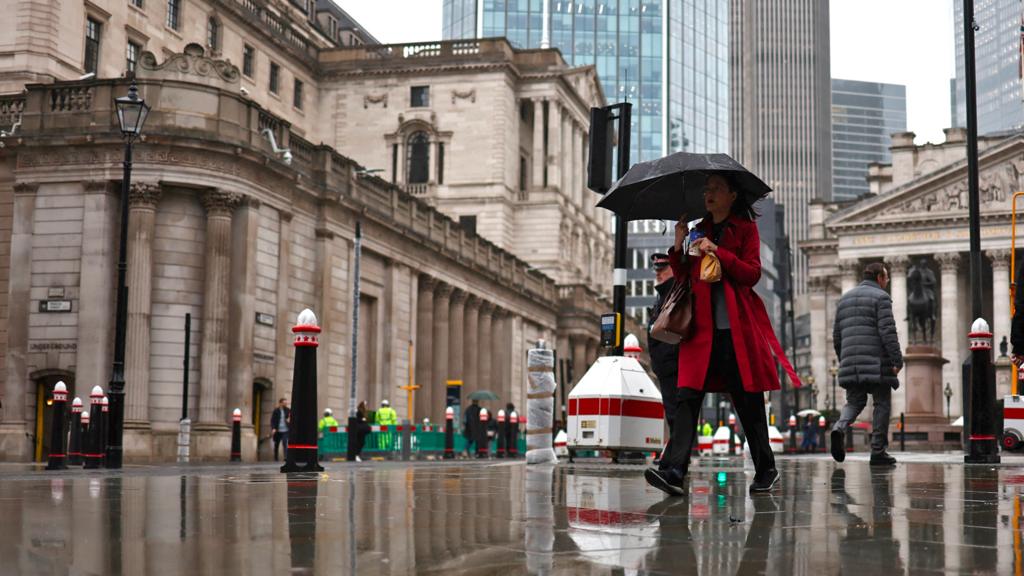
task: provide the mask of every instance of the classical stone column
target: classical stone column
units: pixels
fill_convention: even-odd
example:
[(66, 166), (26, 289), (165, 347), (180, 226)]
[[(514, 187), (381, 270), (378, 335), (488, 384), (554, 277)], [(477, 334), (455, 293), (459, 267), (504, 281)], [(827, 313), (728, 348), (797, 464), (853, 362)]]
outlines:
[[(890, 292), (893, 303), (893, 313), (896, 324), (901, 349), (905, 350), (908, 344), (907, 269), (909, 262), (909, 257), (905, 255), (886, 257), (885, 261), (890, 277)], [(892, 417), (897, 421), (900, 413), (905, 411), (906, 403), (906, 388), (905, 369), (899, 373), (900, 388), (892, 393)]]
[(22, 461), (30, 458), (31, 448), (26, 429), (26, 396), (29, 379), (27, 363), (31, 280), (34, 213), (38, 183), (17, 183), (14, 187), (14, 194), (7, 303), (8, 311), (6, 365), (4, 387), (3, 418), (0, 422), (0, 459), (11, 461)]
[(597, 359), (599, 354), (599, 350), (598, 341), (595, 339), (588, 339), (587, 344), (587, 357), (588, 367), (594, 363)]
[(421, 420), (423, 416), (429, 414), (431, 403), (431, 390), (433, 353), (432, 340), (434, 300), (434, 290), (437, 284), (435, 280), (422, 274), (419, 278), (418, 288), (417, 313), (415, 352), (416, 359), (415, 384), (421, 387), (415, 391), (415, 408), (414, 417)]
[[(827, 293), (829, 289), (830, 278), (821, 276), (809, 277), (807, 282), (810, 313), (810, 338), (811, 360), (810, 365), (811, 373), (814, 377), (814, 384), (819, 391), (815, 408), (821, 406), (826, 396), (824, 392), (826, 387), (831, 385), (828, 369), (828, 357), (831, 352), (828, 345), (830, 327), (828, 321)], [(805, 398), (811, 399), (809, 392)], [(806, 408), (801, 401), (801, 408)]]
[(490, 376), (492, 389), (500, 398), (502, 402), (506, 402), (505, 379), (505, 351), (507, 346), (506, 337), (506, 323), (508, 315), (507, 311), (496, 307), (493, 313), (490, 343), (491, 343), (491, 372)]
[(582, 132), (577, 123), (573, 120), (572, 124), (571, 139), (572, 143), (570, 160), (571, 180), (571, 198), (574, 205), (579, 206), (582, 202), (582, 189), (583, 185), (582, 176), (582, 168), (579, 163), (579, 159), (581, 155)]
[(230, 261), (232, 213), (240, 200), (240, 195), (213, 190), (202, 194), (201, 200), (207, 212), (205, 263), (205, 279), (201, 349), (200, 402), (199, 423), (227, 428), (230, 415), (226, 408), (228, 339), (227, 325), (230, 293)]
[(532, 188), (541, 190), (544, 186), (543, 178), (545, 165), (544, 142), (544, 114), (545, 100), (541, 98), (532, 98), (533, 112), (532, 171)]
[(450, 301), (453, 288), (449, 285), (439, 283), (434, 292), (433, 327), (433, 364), (432, 379), (427, 383), (431, 389), (431, 403), (426, 412), (420, 417), (429, 417), (434, 422), (440, 421), (443, 416), (446, 392), (446, 381), (450, 376), (449, 360), (448, 356), (450, 347)]
[(575, 335), (571, 336), (572, 348), (573, 384), (578, 383), (589, 367), (586, 357), (587, 351), (587, 347), (586, 338), (582, 336)]
[[(111, 282), (116, 270), (117, 243), (113, 241), (119, 212), (119, 196), (112, 193), (113, 187), (109, 181), (84, 182), (84, 207), (82, 219), (82, 243), (80, 264), (79, 293), (78, 321), (75, 378), (77, 382), (107, 383), (110, 379), (112, 366), (112, 328), (115, 316), (114, 300), (111, 296)], [(129, 263), (128, 274), (134, 271)], [(126, 442), (124, 446), (126, 450), (131, 446)], [(82, 392), (83, 388), (79, 387), (76, 392)], [(134, 285), (128, 282), (129, 289)]]
[(479, 324), (480, 298), (468, 294), (464, 306), (463, 341), (465, 348), (463, 355), (463, 376), (462, 401), (464, 406), (468, 404), (465, 400), (469, 393), (480, 388), (479, 383), (479, 372), (478, 367), (479, 363), (478, 352), (480, 344), (479, 337)]
[[(291, 230), (292, 212), (278, 211), (278, 251), (276, 297), (276, 310), (275, 375), (273, 397), (270, 404), (275, 407), (279, 398), (290, 397), (293, 364), (288, 360), (294, 356), (294, 336), (291, 330), (295, 315), (290, 306), (289, 300), (292, 238)], [(269, 430), (269, 419), (264, 429)], [(271, 452), (268, 448), (267, 452), (268, 458)]]
[[(333, 320), (331, 312), (335, 309), (333, 302), (335, 298), (333, 283), (332, 264), (335, 239), (334, 232), (319, 225), (314, 231), (315, 241), (313, 283), (313, 300), (317, 309), (321, 330), (319, 341), (320, 350), (329, 351), (332, 337)], [(348, 398), (349, 394), (343, 394), (337, 389), (342, 387), (342, 383), (328, 378), (331, 355), (327, 353), (317, 354), (317, 369), (319, 377), (317, 392), (317, 414), (323, 408), (328, 406), (333, 391), (339, 397)], [(351, 369), (351, 358), (347, 358), (348, 362), (347, 367)], [(369, 356), (362, 355), (363, 360)], [(354, 265), (350, 265), (350, 269), (354, 269)]]
[[(161, 196), (161, 186), (157, 183), (133, 183), (129, 194), (128, 265), (128, 310), (125, 345), (125, 378), (126, 382), (125, 407), (125, 428), (149, 428), (149, 391), (152, 277), (153, 273), (152, 251), (155, 225), (155, 212)], [(126, 451), (130, 453), (130, 446), (126, 444)]]
[(562, 144), (562, 117), (561, 106), (559, 102), (555, 100), (550, 100), (548, 108), (548, 154), (545, 160), (548, 167), (548, 183), (550, 187), (556, 187), (563, 189), (561, 164)]
[(567, 198), (571, 200), (572, 182), (571, 176), (572, 172), (570, 163), (572, 147), (571, 142), (571, 122), (568, 113), (562, 116), (560, 123), (560, 135), (559, 158), (561, 176), (560, 183), (561, 191)]
[(452, 293), (450, 301), (449, 342), (450, 342), (448, 359), (449, 379), (464, 380), (465, 376), (464, 368), (465, 350), (466, 343), (472, 339), (465, 339), (465, 306), (467, 295), (465, 291), (455, 289)]
[(492, 303), (484, 301), (479, 307), (478, 337), (476, 341), (478, 362), (477, 366), (478, 374), (478, 380), (477, 389), (493, 389), (496, 385), (492, 377), (492, 367), (493, 359), (492, 355), (493, 339), (492, 326), (494, 307)]
[(993, 317), (992, 321), (994, 344), (994, 352), (997, 357), (999, 353), (998, 346), (1004, 336), (1008, 339), (1010, 335), (1011, 316), (1010, 311), (1010, 296), (1009, 289), (1011, 281), (1010, 274), (1010, 249), (1005, 249), (986, 250), (986, 255), (990, 260), (992, 268), (993, 308)]
[(958, 276), (962, 258), (959, 253), (942, 253), (935, 256), (940, 268), (940, 284), (941, 289), (939, 319), (941, 323), (941, 344), (942, 356), (949, 362), (943, 366), (943, 388), (948, 381), (954, 392), (950, 404), (951, 415), (959, 413), (959, 408), (955, 413), (953, 407), (962, 405), (961, 380), (961, 351), (967, 346), (965, 327), (960, 325), (960, 297), (958, 292), (959, 284)]
[[(235, 211), (232, 223), (230, 297), (229, 305), (228, 392), (228, 409), (240, 408), (242, 412), (242, 457), (247, 461), (254, 459), (257, 440), (253, 435), (252, 416), (254, 410), (252, 393), (253, 387), (253, 336), (256, 308), (256, 246), (260, 220), (260, 202), (250, 197)], [(326, 314), (321, 317), (321, 327), (323, 328)]]
[(859, 260), (849, 259), (847, 260), (841, 260), (839, 264), (841, 273), (841, 291), (843, 295), (854, 288), (860, 283), (862, 275), (862, 267)]

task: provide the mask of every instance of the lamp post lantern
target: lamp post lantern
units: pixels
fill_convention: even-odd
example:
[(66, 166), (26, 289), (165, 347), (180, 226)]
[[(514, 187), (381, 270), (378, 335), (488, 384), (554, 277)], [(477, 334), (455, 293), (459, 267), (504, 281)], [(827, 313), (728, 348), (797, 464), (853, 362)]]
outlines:
[(121, 213), (117, 278), (115, 337), (112, 371), (108, 389), (109, 403), (109, 423), (106, 462), (108, 468), (121, 468), (123, 460), (123, 435), (125, 382), (124, 371), (128, 289), (126, 285), (129, 203), (128, 199), (131, 187), (132, 143), (140, 135), (151, 107), (139, 96), (136, 82), (133, 76), (127, 95), (114, 99), (120, 131), (125, 141), (120, 209)]

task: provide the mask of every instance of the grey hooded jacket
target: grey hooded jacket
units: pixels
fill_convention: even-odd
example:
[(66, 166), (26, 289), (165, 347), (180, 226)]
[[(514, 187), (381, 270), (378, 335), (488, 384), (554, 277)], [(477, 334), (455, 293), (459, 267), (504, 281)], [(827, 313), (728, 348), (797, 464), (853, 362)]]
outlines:
[(891, 297), (874, 281), (866, 280), (842, 296), (838, 305), (833, 330), (833, 341), (836, 354), (840, 361), (838, 380), (839, 385), (845, 388), (858, 387), (869, 387), (884, 383), (896, 389), (900, 384), (892, 368), (902, 368), (903, 360), (894, 317), (893, 318)]

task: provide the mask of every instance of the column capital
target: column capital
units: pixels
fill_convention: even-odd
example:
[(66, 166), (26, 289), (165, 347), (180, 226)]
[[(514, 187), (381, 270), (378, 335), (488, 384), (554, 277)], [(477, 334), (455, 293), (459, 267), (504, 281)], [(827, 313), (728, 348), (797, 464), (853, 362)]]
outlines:
[(994, 249), (992, 250), (986, 250), (985, 254), (990, 260), (993, 270), (1008, 270), (1010, 265), (1010, 249)]
[(481, 299), (477, 296), (467, 292), (466, 295), (465, 308), (480, 308)]
[(162, 189), (159, 183), (151, 182), (140, 182), (136, 183), (132, 183), (130, 188), (128, 201), (131, 207), (148, 208), (155, 208), (159, 202), (162, 194)]
[(315, 235), (316, 239), (331, 240), (335, 238), (335, 233), (331, 230), (327, 228), (323, 227), (319, 227), (315, 229)]
[(906, 255), (896, 255), (894, 256), (888, 256), (884, 258), (884, 262), (890, 268), (890, 274), (896, 273), (905, 274), (910, 263), (910, 258)]
[(34, 195), (38, 191), (39, 183), (37, 182), (17, 182), (14, 186), (14, 195)]
[(958, 272), (962, 259), (959, 253), (943, 253), (933, 256), (940, 266), (940, 270), (943, 272)]
[(461, 289), (453, 288), (451, 294), (450, 299), (452, 304), (465, 305), (468, 295), (468, 293)]
[(808, 293), (824, 293), (827, 287), (831, 284), (829, 276), (810, 276), (807, 280)]
[(480, 315), (490, 315), (494, 312), (496, 307), (492, 302), (485, 300), (481, 300), (480, 307)]
[(435, 278), (425, 275), (420, 275), (419, 278), (418, 287), (420, 292), (432, 293), (438, 285), (439, 283)]
[(852, 274), (856, 275), (860, 271), (861, 265), (859, 260), (855, 259), (842, 259), (837, 263), (842, 274)]
[(201, 201), (209, 216), (229, 216), (242, 200), (242, 195), (237, 193), (223, 192), (216, 189), (211, 189), (201, 195)]
[(435, 298), (450, 298), (455, 288), (448, 284), (438, 281), (437, 282), (434, 290)]
[(290, 222), (293, 218), (293, 214), (291, 211), (283, 210), (278, 210), (279, 217), (282, 222)]

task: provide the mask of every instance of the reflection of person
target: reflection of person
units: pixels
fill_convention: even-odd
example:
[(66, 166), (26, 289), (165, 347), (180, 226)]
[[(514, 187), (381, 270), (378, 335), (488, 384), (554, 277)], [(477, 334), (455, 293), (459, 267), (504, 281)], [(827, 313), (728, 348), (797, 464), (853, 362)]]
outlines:
[(891, 487), (892, 481), (892, 468), (871, 473), (872, 504), (869, 508), (872, 515), (871, 521), (866, 521), (850, 511), (850, 506), (858, 504), (846, 491), (844, 469), (838, 468), (833, 471), (831, 479), (832, 505), (838, 514), (846, 523), (846, 533), (841, 538), (839, 544), (841, 574), (860, 574), (872, 568), (882, 569), (886, 573), (900, 574), (904, 572), (900, 552), (900, 543), (893, 538), (892, 518), (893, 500)]
[(689, 525), (690, 518), (689, 509), (689, 498), (676, 498), (663, 500), (650, 506), (645, 513), (647, 517), (657, 518), (659, 523), (658, 536), (658, 545), (648, 555), (649, 562), (645, 562), (645, 567), (653, 572), (678, 573), (679, 570), (692, 570), (692, 574), (697, 572), (699, 565)]
[(287, 458), (289, 428), (291, 411), (288, 407), (286, 398), (280, 398), (278, 407), (273, 412), (271, 418), (271, 428), (273, 432), (274, 454), (274, 460), (278, 461), (279, 447), (283, 443), (284, 449), (284, 457)]
[[(752, 289), (761, 278), (760, 244), (755, 212), (745, 196), (738, 193), (723, 176), (713, 175), (708, 178), (704, 191), (704, 202), (709, 214), (698, 226), (705, 235), (690, 246), (703, 256), (691, 256), (681, 251), (686, 232), (686, 215), (677, 222), (674, 245), (669, 254), (675, 281), (690, 281), (693, 298), (692, 334), (679, 345), (677, 406), (668, 470), (647, 469), (644, 477), (651, 485), (671, 495), (681, 495), (689, 464), (697, 422), (705, 392), (728, 392), (748, 440), (755, 471), (751, 491), (768, 491), (777, 483), (779, 477), (769, 442), (763, 392), (780, 389), (775, 360), (779, 360), (794, 383), (798, 381), (775, 336), (763, 303)], [(721, 264), (721, 280), (714, 282), (699, 280), (704, 256), (715, 255)]]
[(840, 360), (837, 383), (847, 391), (847, 402), (831, 431), (831, 454), (838, 463), (845, 459), (845, 432), (866, 406), (868, 394), (872, 396), (873, 409), (870, 465), (894, 465), (897, 461), (886, 452), (892, 390), (899, 387), (897, 375), (904, 364), (892, 309), (892, 299), (885, 290), (889, 280), (887, 271), (882, 263), (872, 263), (865, 267), (861, 284), (844, 294), (838, 303), (833, 331), (833, 342), (836, 355)]
[(665, 343), (651, 337), (650, 332), (665, 300), (674, 286), (674, 280), (670, 266), (668, 254), (657, 253), (650, 256), (655, 273), (655, 289), (657, 293), (657, 299), (649, 314), (648, 329), (648, 347), (652, 368), (658, 380), (658, 384), (661, 391), (665, 414), (665, 419), (668, 426), (670, 437), (657, 463), (660, 469), (664, 470), (668, 464), (668, 459), (664, 457), (669, 452), (676, 409), (676, 393), (678, 378), (678, 362), (679, 346)]
[(756, 494), (751, 497), (754, 513), (744, 544), (743, 553), (736, 574), (766, 574), (771, 531), (774, 527), (779, 510), (778, 504), (772, 494)]
[(346, 459), (350, 461), (361, 461), (360, 455), (365, 443), (366, 436), (371, 432), (371, 428), (367, 420), (367, 407), (365, 402), (360, 402), (358, 406), (355, 418), (349, 418), (348, 425), (348, 443)]

